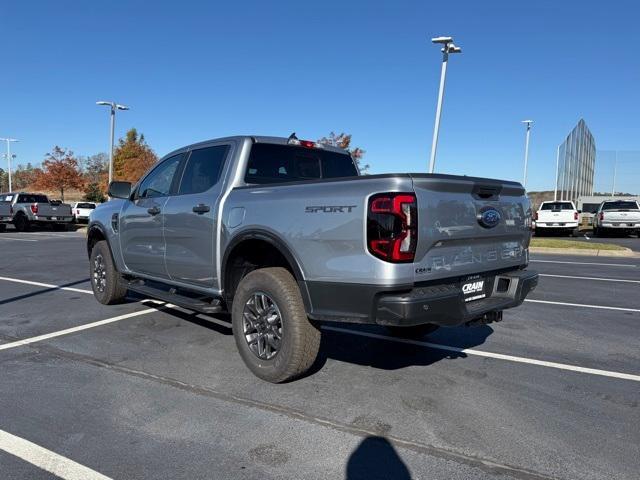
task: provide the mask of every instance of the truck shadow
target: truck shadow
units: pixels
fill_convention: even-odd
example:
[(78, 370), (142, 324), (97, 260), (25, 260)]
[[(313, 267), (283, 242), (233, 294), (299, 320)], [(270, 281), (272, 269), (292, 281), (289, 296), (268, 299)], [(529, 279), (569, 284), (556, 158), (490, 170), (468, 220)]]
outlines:
[[(448, 360), (468, 357), (465, 353), (437, 348), (429, 345), (408, 343), (390, 335), (384, 328), (349, 324), (336, 325), (341, 331), (324, 328), (320, 353), (318, 359), (309, 373), (310, 375), (320, 370), (329, 358), (335, 360), (386, 370), (394, 370), (412, 366), (427, 366), (446, 359)], [(461, 349), (476, 347), (484, 343), (494, 330), (488, 325), (474, 327), (442, 328), (432, 334), (419, 338), (411, 339), (418, 342), (434, 344)], [(371, 333), (385, 338), (372, 338), (364, 335)], [(332, 327), (332, 324), (324, 327)]]

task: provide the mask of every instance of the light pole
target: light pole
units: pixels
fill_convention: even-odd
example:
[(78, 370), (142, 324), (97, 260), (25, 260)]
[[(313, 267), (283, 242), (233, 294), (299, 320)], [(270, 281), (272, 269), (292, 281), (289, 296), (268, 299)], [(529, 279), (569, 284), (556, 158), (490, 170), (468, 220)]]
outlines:
[(527, 172), (528, 160), (529, 146), (530, 134), (531, 126), (533, 122), (532, 120), (523, 120), (522, 123), (526, 124), (526, 129), (525, 150), (524, 165), (523, 186), (526, 190)]
[(429, 173), (434, 173), (435, 162), (440, 122), (444, 92), (448, 57), (450, 53), (461, 53), (461, 48), (456, 46), (453, 42), (452, 37), (434, 37), (431, 41), (436, 44), (442, 44), (443, 48), (440, 50), (443, 52), (443, 56), (439, 89), (434, 128), (429, 166)]
[(613, 178), (612, 191), (611, 196), (615, 198), (615, 190), (617, 167), (617, 151), (614, 151), (614, 159)]
[(118, 104), (114, 102), (99, 101), (95, 104), (103, 106), (110, 106), (110, 143), (109, 166), (109, 183), (111, 183), (113, 176), (113, 160), (114, 138), (115, 120), (115, 116), (116, 110), (129, 110), (128, 106)]
[(8, 182), (9, 192), (13, 191), (12, 190), (12, 184), (11, 163), (11, 159), (16, 157), (14, 156), (12, 157), (10, 146), (11, 142), (18, 142), (18, 140), (13, 138), (0, 138), (0, 141), (5, 141), (7, 146), (7, 152), (5, 155), (7, 159), (8, 165)]

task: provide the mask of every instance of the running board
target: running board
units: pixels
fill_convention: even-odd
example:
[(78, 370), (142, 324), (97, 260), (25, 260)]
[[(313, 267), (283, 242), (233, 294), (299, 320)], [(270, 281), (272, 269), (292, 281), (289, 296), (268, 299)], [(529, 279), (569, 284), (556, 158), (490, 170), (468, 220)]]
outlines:
[(126, 285), (128, 289), (141, 295), (156, 299), (162, 300), (175, 305), (202, 313), (211, 314), (222, 312), (223, 310), (220, 299), (211, 299), (208, 297), (193, 297), (178, 293), (175, 288), (164, 289), (151, 286), (141, 282), (139, 279)]

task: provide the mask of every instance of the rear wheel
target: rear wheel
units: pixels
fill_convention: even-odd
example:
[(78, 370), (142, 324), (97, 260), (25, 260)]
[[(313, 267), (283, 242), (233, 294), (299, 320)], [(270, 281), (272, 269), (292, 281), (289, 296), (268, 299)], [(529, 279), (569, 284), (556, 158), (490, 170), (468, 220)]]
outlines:
[(104, 305), (108, 305), (120, 303), (125, 299), (127, 291), (126, 283), (116, 269), (107, 242), (103, 240), (97, 242), (92, 249), (90, 259), (90, 273), (91, 285), (96, 299)]
[(391, 335), (402, 338), (414, 338), (412, 339), (420, 338), (436, 331), (440, 326), (433, 324), (422, 324), (420, 325), (410, 326), (406, 327), (396, 326), (386, 326), (387, 330)]
[(6, 224), (0, 224), (0, 232), (4, 232), (6, 229)]
[(25, 215), (23, 214), (18, 214), (14, 220), (14, 225), (15, 229), (19, 232), (24, 232), (29, 231), (31, 226), (29, 221)]
[(274, 383), (281, 383), (303, 375), (313, 364), (319, 351), (321, 335), (319, 330), (308, 319), (298, 285), (292, 275), (284, 268), (274, 267), (258, 269), (248, 274), (241, 280), (235, 293), (232, 308), (232, 318), (233, 332), (238, 350), (247, 367), (259, 378)]

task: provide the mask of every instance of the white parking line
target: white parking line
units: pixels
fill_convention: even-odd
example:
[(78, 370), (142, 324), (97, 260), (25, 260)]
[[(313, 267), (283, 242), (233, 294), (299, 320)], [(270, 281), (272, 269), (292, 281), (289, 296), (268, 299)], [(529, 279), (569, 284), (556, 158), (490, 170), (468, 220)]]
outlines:
[(18, 241), (29, 242), (38, 242), (39, 240), (28, 239), (18, 238), (8, 237), (4, 235), (0, 235), (0, 240)]
[(72, 287), (66, 287), (50, 284), (39, 282), (25, 280), (7, 277), (0, 276), (0, 280), (36, 286), (44, 287), (54, 289), (76, 292), (80, 293), (93, 294), (92, 290), (74, 288)]
[(390, 341), (407, 344), (432, 348), (441, 350), (509, 361), (519, 363), (529, 364), (551, 368), (608, 377), (628, 380), (640, 382), (640, 375), (636, 375), (611, 371), (589, 368), (572, 365), (539, 360), (478, 350), (470, 348), (462, 348), (422, 341), (392, 337), (388, 336), (342, 328), (337, 327), (323, 326), (322, 329), (371, 338)]
[(111, 480), (110, 478), (76, 462), (29, 441), (11, 434), (0, 429), (0, 449), (58, 477), (67, 480)]
[(597, 277), (590, 277), (578, 276), (564, 275), (548, 274), (544, 274), (540, 273), (539, 276), (544, 277), (564, 278), (571, 279), (591, 280), (600, 281), (618, 282), (629, 283), (640, 283), (640, 280), (616, 279)]
[(636, 312), (640, 312), (640, 309), (620, 307), (606, 306), (583, 304), (569, 303), (565, 302), (551, 301), (531, 299), (525, 299), (525, 303), (526, 302), (557, 305), (588, 308), (597, 309), (613, 310), (618, 311)]
[(0, 344), (0, 351), (18, 347), (69, 334), (93, 328), (126, 319), (154, 312), (158, 312), (158, 309), (154, 308), (138, 311), (86, 324), (54, 332), (12, 342), (4, 344)]
[(634, 264), (628, 264), (606, 263), (584, 262), (565, 261), (545, 260), (531, 259), (530, 262), (545, 263), (569, 264), (584, 265), (604, 266), (623, 267), (628, 267), (635, 268), (638, 266)]

